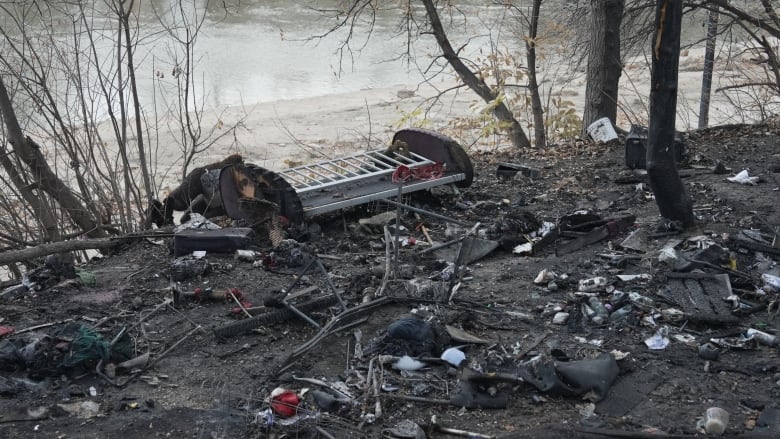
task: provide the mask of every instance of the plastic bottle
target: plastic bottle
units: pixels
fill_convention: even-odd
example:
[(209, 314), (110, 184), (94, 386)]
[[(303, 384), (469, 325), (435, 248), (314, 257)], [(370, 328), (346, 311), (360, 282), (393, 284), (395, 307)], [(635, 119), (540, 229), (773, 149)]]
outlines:
[(609, 320), (615, 322), (624, 320), (625, 318), (633, 312), (633, 307), (630, 305), (626, 305), (612, 312), (609, 316)]
[(767, 333), (753, 328), (749, 328), (746, 332), (747, 337), (757, 340), (760, 343), (772, 347), (777, 346), (780, 342), (776, 336)]
[(609, 317), (609, 313), (602, 303), (598, 297), (593, 296), (588, 299), (589, 307), (595, 312), (591, 320), (594, 324), (599, 325), (603, 324)]

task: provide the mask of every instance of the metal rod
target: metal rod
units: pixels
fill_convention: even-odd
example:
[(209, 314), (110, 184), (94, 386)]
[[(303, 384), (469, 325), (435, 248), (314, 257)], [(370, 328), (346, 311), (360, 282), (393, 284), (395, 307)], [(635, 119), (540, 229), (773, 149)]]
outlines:
[(310, 324), (319, 329), (320, 325), (294, 306), (285, 300), (282, 300), (282, 303), (285, 307)]
[(317, 260), (317, 258), (311, 258), (300, 273), (295, 277), (294, 281), (290, 284), (288, 288), (284, 290), (285, 295), (289, 293), (299, 282)]
[(335, 287), (330, 278), (324, 266), (320, 260), (316, 259), (317, 264), (323, 275), (329, 287), (336, 297), (340, 304), (343, 312), (347, 309), (347, 307), (340, 294)]
[(463, 243), (460, 249), (455, 263), (454, 270), (448, 289), (448, 300), (451, 301), (454, 287), (461, 282), (468, 261), (464, 261), (466, 255), (470, 253), (473, 245), (473, 237), (480, 224), (478, 221), (473, 227), (466, 232)]
[(442, 248), (448, 247), (458, 243), (464, 240), (466, 236), (462, 236), (460, 237), (452, 240), (436, 245), (434, 245), (419, 252), (421, 254), (423, 254), (438, 250)]
[[(389, 169), (389, 165), (381, 162), (377, 163), (372, 157), (369, 161), (365, 161), (360, 158), (361, 157), (353, 157), (353, 159), (358, 162), (361, 163), (364, 168), (372, 168), (375, 170), (371, 172), (382, 171)], [(384, 165), (384, 168), (376, 165), (380, 164)]]
[(394, 259), (393, 278), (396, 279), (398, 270), (399, 260), (400, 234), (400, 229), (402, 209), (403, 204), (401, 202), (403, 194), (403, 181), (399, 181), (398, 188), (397, 198), (398, 202), (394, 204), (396, 204), (396, 215), (394, 251)]
[(451, 223), (459, 225), (466, 227), (472, 227), (473, 225), (462, 221), (451, 218), (422, 209), (400, 203), (391, 200), (383, 199), (378, 201), (382, 201), (392, 205), (401, 205), (402, 207), (411, 211), (423, 214)]

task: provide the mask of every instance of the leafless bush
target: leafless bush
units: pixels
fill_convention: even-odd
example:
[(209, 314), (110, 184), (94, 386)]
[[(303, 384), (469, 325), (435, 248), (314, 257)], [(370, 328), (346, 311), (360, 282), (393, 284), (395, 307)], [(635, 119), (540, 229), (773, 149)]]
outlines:
[[(194, 158), (236, 128), (217, 124), (203, 130), (203, 95), (196, 82), (195, 44), (206, 10), (185, 1), (172, 2), (156, 27), (142, 26), (138, 17), (140, 8), (149, 6), (136, 1), (33, 2), (0, 2), (0, 78), (9, 98), (7, 107), (0, 109), (7, 125), (0, 133), (0, 206), (5, 214), (0, 216), (0, 228), (7, 232), (0, 237), (0, 248), (15, 249), (38, 243), (86, 234), (94, 236), (132, 232), (140, 228), (142, 211), (158, 191), (156, 180), (159, 147), (159, 131), (164, 128), (179, 133), (183, 174)], [(144, 57), (154, 45), (167, 45), (169, 57), (157, 60), (174, 70), (172, 87), (158, 88), (156, 98), (160, 101), (143, 102), (136, 73), (144, 71), (138, 66), (152, 61)], [(54, 180), (41, 176), (38, 165), (51, 170)], [(25, 146), (37, 151), (35, 158), (23, 153)], [(19, 130), (8, 129), (9, 124), (18, 126)]]

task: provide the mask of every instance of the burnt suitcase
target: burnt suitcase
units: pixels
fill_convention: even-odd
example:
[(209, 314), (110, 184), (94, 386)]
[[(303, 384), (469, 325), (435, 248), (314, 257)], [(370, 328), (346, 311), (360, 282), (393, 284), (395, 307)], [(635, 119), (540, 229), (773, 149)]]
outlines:
[[(647, 127), (632, 125), (630, 132), (626, 137), (625, 154), (626, 166), (631, 169), (646, 169), (646, 154), (648, 131)], [(680, 133), (676, 131), (673, 146), (674, 149), (673, 154), (676, 162), (681, 163), (683, 159), (684, 149), (684, 143)]]
[(179, 256), (200, 250), (217, 253), (232, 253), (239, 249), (245, 249), (251, 245), (255, 237), (253, 229), (249, 228), (224, 228), (226, 229), (212, 230), (189, 229), (178, 232), (174, 235), (174, 255)]

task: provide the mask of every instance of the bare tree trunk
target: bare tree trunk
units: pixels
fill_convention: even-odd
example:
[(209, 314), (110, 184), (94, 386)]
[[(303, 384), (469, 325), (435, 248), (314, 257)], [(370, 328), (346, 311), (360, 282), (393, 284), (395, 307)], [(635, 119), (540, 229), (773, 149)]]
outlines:
[(701, 91), (700, 108), (698, 124), (698, 129), (706, 128), (708, 124), (708, 119), (714, 63), (714, 58), (719, 16), (717, 4), (713, 9), (709, 11), (706, 40), (706, 44)]
[(542, 0), (534, 0), (529, 25), (529, 38), (526, 39), (526, 55), (528, 66), (529, 86), (529, 90), (531, 97), (531, 103), (534, 120), (534, 129), (535, 147), (541, 148), (546, 146), (545, 125), (544, 111), (542, 105), (536, 73), (536, 52), (535, 48), (538, 31), (539, 14)]
[[(486, 102), (494, 101), (498, 96), (485, 82), (474, 74), (463, 62), (458, 56), (447, 37), (441, 22), (433, 0), (422, 0), (432, 27), (433, 33), (442, 52), (444, 57), (463, 81), (469, 87)], [(531, 146), (528, 137), (510, 109), (502, 102), (494, 108), (494, 114), (499, 120), (510, 124), (509, 133), (513, 145), (518, 148), (526, 148)]]
[[(136, 138), (138, 150), (139, 166), (143, 177), (144, 187), (147, 202), (154, 197), (146, 154), (142, 121), (142, 116), (136, 80), (135, 69), (133, 58), (133, 54), (135, 46), (131, 38), (129, 18), (133, 7), (134, 0), (132, 0), (128, 3), (126, 11), (122, 1), (117, 2), (120, 17), (125, 35), (125, 46), (127, 61), (127, 68), (130, 84), (136, 129)], [(134, 197), (136, 206), (140, 208), (147, 204), (141, 202), (136, 184), (131, 187), (135, 190), (131, 193)]]
[(17, 156), (29, 167), (36, 180), (35, 183), (45, 192), (55, 199), (73, 222), (91, 237), (105, 237), (105, 232), (98, 225), (87, 209), (65, 183), (54, 174), (42, 154), (37, 144), (24, 136), (15, 113), (4, 83), (0, 77), (0, 107), (7, 130), (9, 142)]
[(650, 117), (647, 154), (647, 169), (650, 182), (661, 214), (664, 219), (675, 222), (685, 228), (693, 226), (695, 222), (692, 207), (692, 202), (678, 173), (674, 157), (674, 144), (678, 78), (682, 8), (682, 0), (657, 0), (654, 37), (652, 41), (652, 67), (650, 101)]
[(608, 117), (614, 126), (616, 122), (619, 82), (622, 71), (620, 33), (620, 29), (626, 0), (591, 0), (591, 13), (592, 21), (587, 70), (586, 93), (585, 105), (583, 117), (583, 132), (590, 124), (603, 117)]
[[(26, 203), (30, 206), (42, 228), (43, 232), (42, 241), (47, 242), (57, 239), (60, 235), (56, 220), (51, 210), (46, 202), (46, 198), (36, 195), (33, 190), (33, 186), (27, 182), (17, 168), (15, 164), (10, 158), (10, 153), (3, 144), (0, 148), (0, 164), (6, 172)], [(3, 99), (0, 95), (0, 112), (5, 113), (2, 103)], [(4, 88), (0, 92), (1, 96), (4, 92)]]

